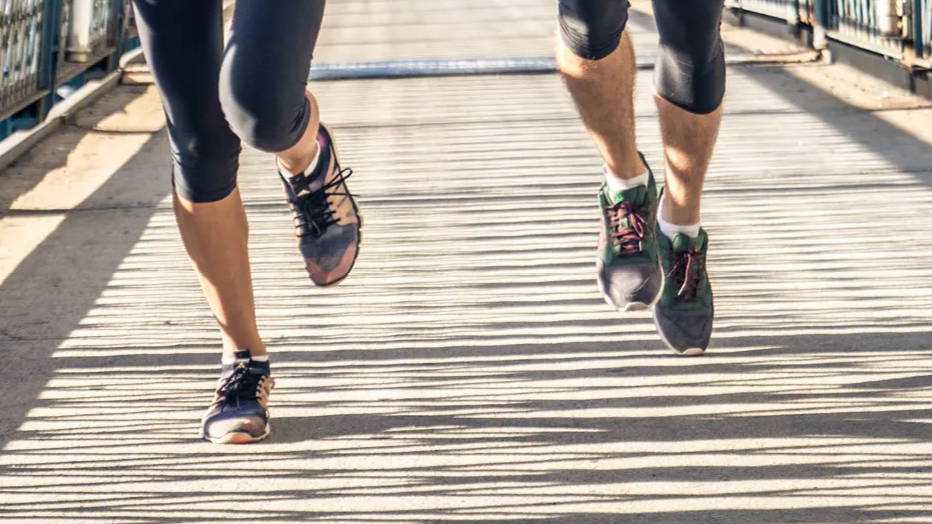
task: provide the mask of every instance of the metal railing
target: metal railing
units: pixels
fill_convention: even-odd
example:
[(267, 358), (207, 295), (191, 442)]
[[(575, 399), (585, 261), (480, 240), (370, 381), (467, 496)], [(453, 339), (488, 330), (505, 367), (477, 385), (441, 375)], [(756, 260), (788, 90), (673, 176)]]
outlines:
[[(0, 121), (7, 122), (12, 115), (21, 116), (16, 127), (26, 127), (42, 120), (56, 100), (56, 89), (91, 68), (102, 68), (110, 70), (116, 67), (125, 29), (126, 7), (128, 0), (0, 0), (0, 64), (2, 71), (0, 78)], [(0, 129), (0, 134), (5, 134), (6, 129)]]
[(44, 0), (3, 0), (0, 4), (0, 65), (2, 72), (0, 79), (0, 114), (7, 110), (29, 103), (40, 91), (40, 53), (42, 46), (47, 44), (43, 29), (47, 12)]
[(911, 56), (930, 58), (932, 52), (932, 0), (726, 0), (726, 7), (779, 19), (789, 24), (812, 28), (815, 47), (824, 47), (826, 40), (834, 40), (902, 61), (911, 61), (905, 65), (912, 66)]
[(924, 59), (927, 63), (932, 63), (932, 0), (920, 0), (916, 3), (919, 9), (914, 15), (913, 31), (915, 36), (916, 50), (918, 55)]
[(829, 3), (829, 25), (826, 29), (828, 37), (899, 59), (903, 58), (903, 53), (911, 34), (908, 4), (899, 0), (834, 0)]

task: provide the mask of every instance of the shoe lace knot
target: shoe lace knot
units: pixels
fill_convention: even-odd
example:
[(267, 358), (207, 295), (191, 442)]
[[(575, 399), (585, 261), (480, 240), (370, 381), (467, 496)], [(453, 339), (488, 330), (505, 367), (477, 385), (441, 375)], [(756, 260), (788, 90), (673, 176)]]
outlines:
[(704, 270), (704, 251), (695, 247), (691, 247), (675, 254), (675, 261), (666, 277), (671, 279), (675, 282), (680, 284), (677, 294), (678, 298), (684, 301), (691, 301), (697, 298), (699, 285), (702, 279), (702, 274)]
[[(613, 245), (617, 247), (621, 255), (635, 255), (642, 252), (642, 246), (641, 241), (647, 233), (647, 207), (645, 203), (636, 203), (629, 201), (622, 201), (606, 207), (606, 213), (612, 232), (611, 234)], [(626, 224), (623, 228), (622, 224)]]
[(217, 389), (217, 395), (218, 399), (223, 399), (224, 403), (238, 403), (243, 401), (256, 400), (259, 387), (262, 379), (265, 375), (249, 372), (249, 366), (245, 363), (240, 363), (234, 368), (233, 373), (226, 378), (222, 379)]
[[(315, 189), (310, 189), (317, 177), (306, 177), (301, 175), (289, 178), (295, 194), (295, 206), (297, 211), (303, 219), (299, 224), (299, 236), (310, 236), (321, 237), (329, 226), (338, 223), (335, 206), (329, 200), (328, 196), (342, 196), (348, 198), (348, 192), (334, 190), (353, 174), (352, 169), (344, 168), (337, 171), (331, 179)], [(326, 176), (322, 173), (319, 177)], [(342, 200), (335, 205), (341, 204)]]

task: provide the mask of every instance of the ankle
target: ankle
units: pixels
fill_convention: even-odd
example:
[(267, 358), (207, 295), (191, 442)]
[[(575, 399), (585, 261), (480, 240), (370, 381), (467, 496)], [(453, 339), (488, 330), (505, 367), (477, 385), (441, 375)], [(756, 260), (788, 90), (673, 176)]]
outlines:
[(701, 221), (697, 213), (691, 209), (678, 209), (672, 206), (665, 195), (660, 202), (657, 217), (658, 226), (663, 234), (668, 238), (673, 239), (677, 233), (682, 233), (692, 238), (698, 237), (701, 226)]
[(638, 175), (624, 178), (619, 176), (610, 169), (607, 165), (603, 165), (603, 172), (606, 183), (611, 193), (615, 194), (628, 189), (642, 185), (647, 185), (649, 181), (649, 175), (646, 169)]
[(279, 170), (286, 176), (294, 176), (300, 174), (308, 174), (314, 171), (319, 161), (321, 154), (321, 148), (315, 139), (312, 147), (307, 154), (297, 158), (293, 156), (285, 157), (280, 156), (276, 158)]
[(624, 162), (616, 163), (608, 159), (603, 162), (605, 173), (614, 177), (620, 180), (625, 180), (638, 177), (647, 173), (648, 169), (646, 165), (642, 160), (640, 154), (635, 151), (635, 153), (626, 155)]

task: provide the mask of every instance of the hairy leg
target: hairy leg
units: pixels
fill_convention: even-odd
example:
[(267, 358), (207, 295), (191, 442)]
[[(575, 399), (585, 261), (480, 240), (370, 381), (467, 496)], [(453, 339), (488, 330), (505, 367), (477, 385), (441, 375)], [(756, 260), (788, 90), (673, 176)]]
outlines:
[(700, 204), (705, 175), (711, 158), (717, 137), (721, 118), (721, 106), (707, 114), (692, 113), (681, 108), (659, 96), (655, 96), (662, 131), (666, 169), (663, 212), (663, 219), (670, 223), (687, 225), (698, 223), (700, 219)]
[(557, 38), (557, 63), (581, 117), (601, 153), (607, 167), (620, 178), (631, 178), (644, 173), (646, 169), (637, 153), (633, 103), (634, 76), (635, 68), (633, 47), (626, 30), (617, 48), (605, 57), (598, 60), (590, 60), (579, 56), (573, 52), (562, 38)]

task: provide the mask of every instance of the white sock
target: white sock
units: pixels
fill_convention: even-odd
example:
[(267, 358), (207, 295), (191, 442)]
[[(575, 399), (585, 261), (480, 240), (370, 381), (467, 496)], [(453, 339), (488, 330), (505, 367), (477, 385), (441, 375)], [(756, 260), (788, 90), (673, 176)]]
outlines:
[[(221, 365), (231, 365), (235, 364), (237, 360), (235, 356), (231, 355), (223, 355), (221, 361)], [(258, 362), (265, 362), (269, 360), (269, 357), (267, 353), (266, 355), (256, 356), (250, 356), (251, 360)]]
[(612, 195), (614, 195), (622, 191), (641, 185), (647, 185), (649, 178), (646, 170), (640, 175), (630, 178), (625, 179), (620, 177), (603, 164), (603, 171), (606, 183)]
[(677, 233), (682, 233), (691, 238), (697, 238), (700, 232), (701, 222), (689, 225), (685, 225), (673, 224), (667, 221), (664, 217), (664, 204), (665, 198), (661, 198), (659, 205), (657, 220), (659, 228), (666, 237), (672, 240)]
[[(304, 170), (303, 175), (308, 175), (313, 172), (316, 168), (319, 161), (321, 152), (321, 148), (318, 143), (318, 147), (314, 157), (308, 167)], [(283, 174), (290, 177), (296, 175), (296, 174), (284, 168), (279, 161), (279, 168)]]

